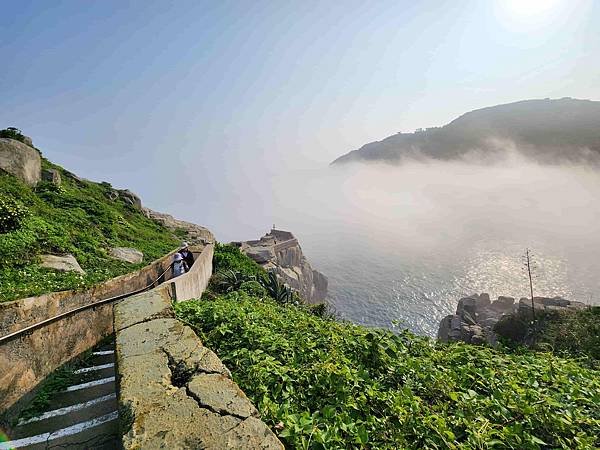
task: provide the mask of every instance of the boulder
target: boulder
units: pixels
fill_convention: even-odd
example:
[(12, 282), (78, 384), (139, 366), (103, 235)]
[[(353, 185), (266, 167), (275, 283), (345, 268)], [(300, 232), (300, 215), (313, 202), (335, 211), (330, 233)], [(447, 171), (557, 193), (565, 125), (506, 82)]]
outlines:
[(268, 262), (273, 259), (275, 259), (275, 253), (273, 247), (267, 246), (257, 246), (255, 247), (249, 247), (245, 252), (249, 257), (259, 264)]
[(32, 139), (28, 136), (22, 135), (22, 142), (27, 145), (31, 147), (33, 147)]
[(68, 254), (63, 256), (51, 255), (41, 255), (41, 259), (42, 261), (41, 266), (47, 268), (53, 269), (59, 271), (65, 272), (72, 271), (77, 272), (81, 274), (85, 274), (84, 270), (82, 269), (77, 261), (73, 255)]
[(109, 255), (113, 258), (126, 262), (134, 264), (141, 263), (143, 260), (143, 253), (138, 250), (134, 248), (120, 247), (115, 247), (110, 249)]
[(38, 151), (31, 147), (21, 142), (12, 139), (4, 138), (0, 138), (0, 168), (18, 178), (30, 186), (34, 186), (41, 180), (41, 157)]
[(513, 297), (499, 296), (498, 299), (491, 304), (491, 308), (499, 312), (504, 313), (511, 313), (513, 309), (515, 299)]
[(119, 195), (120, 198), (126, 203), (131, 205), (138, 209), (142, 209), (142, 204), (140, 199), (137, 195), (130, 191), (126, 189), (124, 190), (120, 190), (118, 191)]
[(568, 306), (570, 303), (570, 301), (562, 298), (560, 297), (549, 298), (541, 297), (534, 297), (534, 301), (536, 302), (540, 302), (546, 306), (550, 306), (561, 307), (563, 308)]
[(41, 177), (43, 181), (49, 182), (55, 185), (56, 186), (60, 186), (62, 182), (61, 176), (59, 171), (55, 169), (44, 169), (43, 171), (42, 169)]

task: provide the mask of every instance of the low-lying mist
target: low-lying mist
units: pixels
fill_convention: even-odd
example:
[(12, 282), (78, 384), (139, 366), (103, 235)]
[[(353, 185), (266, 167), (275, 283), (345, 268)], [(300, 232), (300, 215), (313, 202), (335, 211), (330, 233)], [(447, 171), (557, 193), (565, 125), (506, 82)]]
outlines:
[(310, 170), (279, 170), (278, 174), (260, 178), (256, 173), (236, 195), (236, 206), (222, 209), (224, 215), (214, 229), (221, 240), (250, 239), (263, 234), (272, 224), (295, 233), (311, 263), (329, 277), (331, 302), (345, 318), (365, 324), (388, 326), (395, 320), (419, 333), (435, 334), (439, 320), (453, 311), (459, 298), (474, 292), (488, 292), (493, 298), (500, 295), (528, 296), (528, 283), (521, 269), (521, 257), (527, 247), (532, 249), (537, 263), (534, 295), (558, 296), (600, 304), (600, 171), (583, 165), (541, 165), (527, 160), (514, 151), (508, 151), (491, 161), (479, 159), (476, 154), (457, 162), (423, 161), (404, 161), (401, 165), (365, 164), (344, 165)]

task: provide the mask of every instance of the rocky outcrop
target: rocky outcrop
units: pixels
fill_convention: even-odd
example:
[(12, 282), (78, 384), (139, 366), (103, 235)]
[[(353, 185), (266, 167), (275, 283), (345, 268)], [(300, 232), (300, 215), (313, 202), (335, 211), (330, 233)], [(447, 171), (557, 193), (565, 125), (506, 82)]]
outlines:
[(144, 215), (149, 218), (154, 220), (175, 233), (179, 236), (184, 235), (183, 239), (190, 244), (203, 244), (214, 243), (215, 239), (213, 234), (206, 228), (186, 221), (176, 219), (171, 215), (154, 211), (148, 208), (143, 208)]
[(140, 198), (135, 194), (126, 188), (125, 190), (118, 190), (118, 196), (126, 203), (138, 209), (142, 209), (142, 203)]
[[(494, 327), (503, 316), (519, 312), (531, 312), (531, 300), (527, 298), (521, 298), (517, 304), (513, 297), (500, 296), (497, 300), (491, 302), (488, 293), (481, 293), (460, 299), (457, 306), (456, 314), (447, 316), (440, 322), (438, 333), (438, 339), (445, 342), (450, 341), (462, 341), (474, 344), (488, 343), (493, 345), (497, 342), (497, 337), (494, 331)], [(560, 297), (549, 298), (545, 297), (534, 297), (534, 306), (537, 311), (553, 311), (580, 309), (587, 307), (584, 303), (564, 299)]]
[(54, 255), (41, 255), (41, 266), (47, 268), (59, 271), (66, 272), (72, 271), (77, 272), (81, 274), (85, 274), (85, 271), (81, 268), (79, 264), (73, 255), (68, 254), (60, 256)]
[(56, 186), (60, 186), (62, 183), (62, 179), (59, 171), (55, 169), (43, 169), (41, 175), (42, 180), (53, 184)]
[(16, 140), (5, 138), (0, 138), (0, 168), (18, 178), (30, 186), (34, 186), (41, 180), (41, 157), (38, 151), (31, 147), (23, 143)]
[(307, 303), (319, 303), (325, 300), (327, 293), (328, 281), (324, 275), (313, 269), (303, 253), (298, 241), (292, 233), (273, 229), (259, 240), (233, 243), (266, 270), (275, 272), (281, 281), (298, 292)]

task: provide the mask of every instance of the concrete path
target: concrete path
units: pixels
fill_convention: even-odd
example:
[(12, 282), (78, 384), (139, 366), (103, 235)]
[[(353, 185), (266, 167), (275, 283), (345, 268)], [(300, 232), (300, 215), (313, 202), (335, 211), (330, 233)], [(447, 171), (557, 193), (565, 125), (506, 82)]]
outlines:
[(6, 450), (14, 448), (31, 450), (67, 448), (76, 449), (113, 449), (120, 448), (121, 442), (118, 427), (118, 418), (115, 381), (114, 354), (114, 341), (93, 350), (93, 354), (84, 367), (74, 371), (77, 381), (52, 397), (48, 410), (27, 420), (20, 420), (10, 436), (11, 441), (0, 443), (0, 450)]

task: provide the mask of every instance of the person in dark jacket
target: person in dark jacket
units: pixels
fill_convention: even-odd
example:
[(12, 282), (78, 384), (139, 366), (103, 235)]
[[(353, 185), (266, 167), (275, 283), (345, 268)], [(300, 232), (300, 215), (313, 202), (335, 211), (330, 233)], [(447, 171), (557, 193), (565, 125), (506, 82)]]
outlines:
[(189, 270), (192, 266), (194, 262), (194, 258), (193, 253), (189, 250), (187, 242), (183, 242), (181, 248), (179, 252), (182, 256), (187, 265), (188, 269)]

